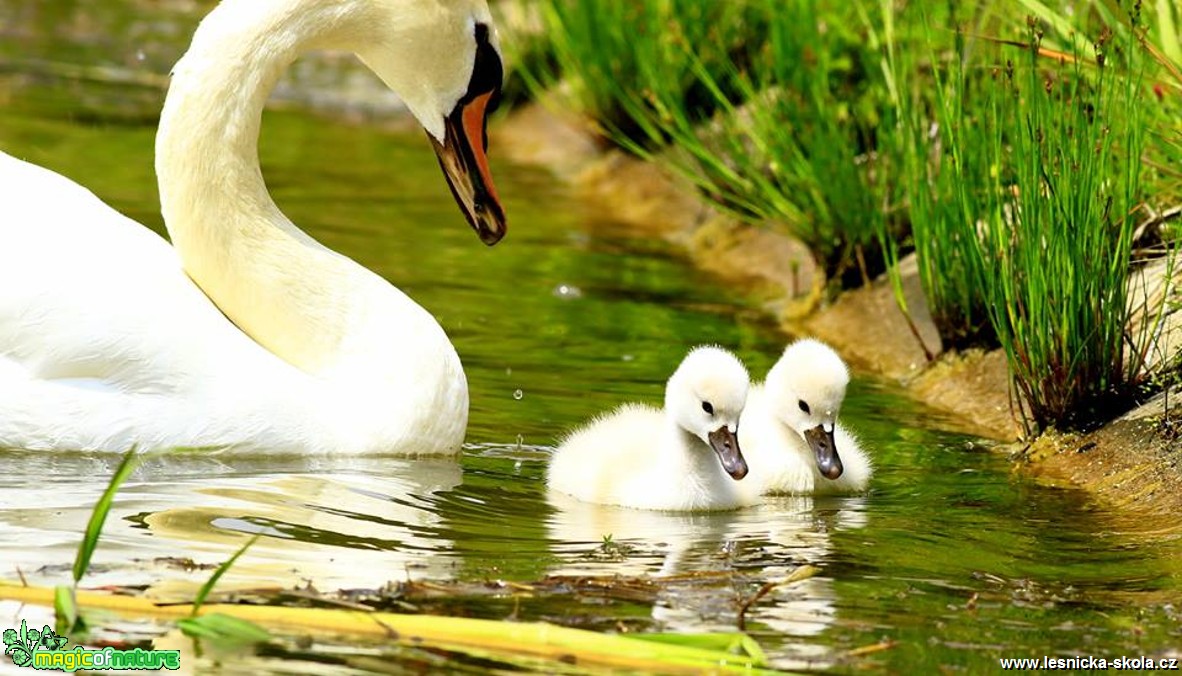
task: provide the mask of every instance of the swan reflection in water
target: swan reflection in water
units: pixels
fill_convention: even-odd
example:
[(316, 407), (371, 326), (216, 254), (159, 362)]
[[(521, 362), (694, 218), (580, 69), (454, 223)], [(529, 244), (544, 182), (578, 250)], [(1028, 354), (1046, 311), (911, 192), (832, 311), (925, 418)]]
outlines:
[[(748, 609), (745, 616), (748, 628), (808, 639), (819, 635), (836, 621), (837, 594), (824, 569), (835, 553), (830, 533), (863, 528), (867, 522), (864, 497), (826, 497), (796, 496), (768, 497), (763, 504), (731, 512), (683, 513), (637, 510), (582, 502), (553, 491), (547, 496), (554, 510), (547, 525), (554, 555), (562, 561), (549, 572), (555, 575), (648, 576), (664, 580), (652, 609), (652, 618), (667, 631), (735, 631), (739, 602), (753, 594), (763, 582), (783, 578), (805, 564), (821, 567), (817, 576), (776, 588)], [(804, 639), (777, 657), (790, 663), (784, 666), (822, 666), (829, 660), (829, 648)], [(707, 573), (719, 573), (717, 584), (704, 584)]]
[(239, 582), (257, 571), (258, 581), (289, 587), (302, 583), (324, 590), (377, 587), (411, 577), (450, 578), (454, 567), (454, 543), (438, 534), (439, 517), (432, 496), (460, 485), (462, 469), (453, 459), (388, 459), (332, 463), (328, 472), (236, 477), (197, 489), (190, 504), (172, 507), (146, 516), (144, 522), (153, 534), (183, 542), (197, 540), (215, 544), (220, 552), (245, 541), (253, 532), (263, 535), (234, 569)]
[[(223, 458), (215, 456), (160, 457), (149, 459), (120, 490), (101, 537), (91, 572), (84, 578), (86, 586), (148, 584), (151, 596), (178, 600), (191, 598), (195, 587), (210, 577), (209, 565), (223, 562), (255, 533), (262, 535), (218, 586), (218, 590), (311, 586), (317, 589), (375, 588), (408, 578), (450, 578), (455, 570), (454, 542), (440, 535), (436, 495), (454, 489), (462, 480), (462, 468), (452, 459), (257, 457), (236, 455)], [(0, 544), (0, 566), (10, 570), (19, 565), (33, 584), (66, 584), (80, 534), (118, 459), (111, 456), (58, 456), (59, 480), (50, 479), (57, 488), (47, 493), (43, 482), (23, 481), (0, 498), (0, 530), (8, 534)], [(206, 567), (192, 571), (184, 559)]]

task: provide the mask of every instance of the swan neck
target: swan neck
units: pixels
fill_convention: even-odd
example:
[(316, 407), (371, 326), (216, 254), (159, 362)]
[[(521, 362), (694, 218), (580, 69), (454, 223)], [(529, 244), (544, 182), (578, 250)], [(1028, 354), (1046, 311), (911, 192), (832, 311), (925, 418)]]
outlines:
[(229, 319), (263, 347), (306, 372), (321, 374), (337, 365), (345, 340), (362, 307), (372, 306), (376, 285), (367, 270), (315, 242), (285, 217), (269, 196), (259, 165), (257, 147), (264, 105), (282, 72), (305, 50), (336, 42), (348, 3), (298, 2), (260, 2), (256, 0), (226, 0), (209, 14), (198, 29), (188, 52), (176, 65), (158, 130), (156, 164), (164, 220), (185, 271)]
[(462, 439), (467, 417), (467, 386), (457, 354), (441, 328), (429, 313), (375, 273), (316, 242), (287, 219), (270, 198), (259, 165), (257, 146), (264, 104), (283, 71), (304, 51), (324, 48), (339, 49), (364, 44), (372, 4), (346, 0), (224, 0), (201, 22), (190, 48), (176, 66), (162, 113), (156, 144), (156, 164), (164, 222), (184, 270), (226, 317), (268, 352), (307, 375), (313, 409), (320, 401), (334, 407), (351, 449), (413, 448), (423, 453), (454, 452)]
[[(300, 20), (284, 8), (292, 3), (228, 1), (215, 8), (200, 25), (189, 49), (174, 68), (157, 135), (157, 167), (164, 210), (173, 212), (205, 206), (183, 201), (189, 194), (183, 189), (209, 186), (197, 180), (209, 180), (218, 190), (242, 201), (234, 206), (265, 222), (278, 220), (259, 168), (257, 145), (264, 106), (280, 76), (292, 62), (321, 36), (320, 23), (307, 16)], [(194, 219), (166, 219), (171, 236), (176, 231), (183, 236)]]

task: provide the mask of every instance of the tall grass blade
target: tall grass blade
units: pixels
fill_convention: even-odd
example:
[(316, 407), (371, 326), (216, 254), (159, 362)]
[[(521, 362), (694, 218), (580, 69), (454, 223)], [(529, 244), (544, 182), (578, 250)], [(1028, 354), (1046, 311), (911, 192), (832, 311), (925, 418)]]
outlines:
[(211, 613), (203, 615), (180, 618), (176, 623), (178, 628), (186, 635), (192, 638), (206, 640), (216, 645), (227, 646), (264, 642), (271, 639), (271, 633), (254, 622), (222, 613)]
[(767, 663), (767, 658), (759, 644), (752, 637), (745, 633), (709, 633), (697, 634), (675, 633), (636, 633), (631, 635), (633, 639), (664, 643), (700, 649), (717, 651), (751, 658), (758, 663)]
[(93, 509), (77, 553), (73, 569), (73, 578), (76, 585), (82, 579), (88, 568), (116, 494), (121, 486), (139, 464), (140, 458), (137, 454), (137, 449), (133, 446), (123, 457), (106, 488)]
[(1179, 32), (1179, 21), (1182, 17), (1182, 4), (1176, 0), (1157, 0), (1155, 6), (1157, 18), (1157, 40), (1163, 54), (1176, 66), (1182, 66), (1182, 36)]
[(55, 631), (61, 636), (73, 636), (78, 633), (84, 631), (86, 627), (79, 613), (75, 596), (75, 588), (67, 585), (60, 585), (54, 588)]
[(248, 549), (256, 543), (260, 536), (256, 534), (240, 547), (231, 557), (216, 568), (209, 578), (201, 587), (198, 591), (193, 602), (193, 614), (196, 615), (205, 600), (220, 579)]
[(190, 617), (178, 621), (178, 627), (187, 635), (194, 638), (200, 638), (223, 644), (255, 643), (267, 640), (271, 637), (266, 630), (249, 621), (219, 613), (199, 615), (201, 608), (209, 594), (220, 579), (248, 549), (256, 543), (260, 536), (255, 534), (227, 560), (217, 567), (195, 596)]

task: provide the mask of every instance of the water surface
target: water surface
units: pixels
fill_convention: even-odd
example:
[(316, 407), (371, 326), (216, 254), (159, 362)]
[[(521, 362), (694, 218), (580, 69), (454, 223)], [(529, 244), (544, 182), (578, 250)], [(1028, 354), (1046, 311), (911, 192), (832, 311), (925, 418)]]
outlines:
[[(785, 341), (751, 301), (689, 267), (664, 243), (638, 237), (539, 169), (507, 164), (492, 150), (493, 170), (511, 218), (510, 236), (493, 250), (482, 246), (461, 218), (420, 131), (392, 132), (381, 105), (312, 115), (303, 107), (375, 90), (373, 83), (334, 62), (308, 68), (311, 85), (297, 77), (285, 94), (296, 104), (266, 114), (261, 150), (264, 173), (277, 203), (310, 234), (398, 284), (439, 318), (464, 360), (473, 399), (467, 446), (459, 461), (434, 459), (179, 456), (149, 461), (121, 491), (85, 586), (130, 585), (162, 599), (185, 599), (210, 573), (186, 564), (219, 564), (254, 533), (262, 539), (223, 580), (220, 589), (372, 590), (408, 581), (467, 591), (409, 600), (411, 610), (516, 620), (539, 619), (608, 631), (733, 630), (741, 600), (803, 563), (821, 567), (819, 576), (772, 592), (747, 612), (748, 628), (780, 666), (898, 671), (994, 671), (997, 657), (1160, 655), (1179, 646), (1179, 542), (1176, 528), (1113, 518), (1069, 490), (1037, 485), (973, 439), (944, 431), (940, 417), (908, 401), (891, 385), (857, 373), (842, 417), (872, 448), (878, 471), (869, 495), (843, 498), (778, 498), (758, 508), (708, 515), (653, 514), (547, 499), (541, 481), (548, 453), (565, 429), (626, 400), (660, 401), (663, 383), (689, 346), (710, 341), (736, 350), (757, 376), (765, 373)], [(84, 184), (122, 211), (161, 232), (151, 154), (160, 80), (204, 6), (184, 3), (0, 3), (0, 149), (53, 168)], [(111, 456), (0, 451), (0, 577), (47, 585), (66, 582), (80, 532), (118, 459)], [(459, 665), (407, 649), (380, 645), (304, 644), (292, 638), (260, 650), (239, 668), (273, 672), (371, 669), (373, 655), (408, 670)], [(529, 584), (556, 576), (641, 576), (661, 583), (596, 594), (573, 582), (545, 593), (490, 592), (496, 581)], [(102, 640), (158, 641), (162, 627), (113, 621), (96, 634)], [(0, 603), (0, 628), (38, 619), (37, 610)], [(347, 85), (334, 91), (319, 75), (339, 66)], [(207, 671), (220, 664), (208, 656), (194, 659)]]

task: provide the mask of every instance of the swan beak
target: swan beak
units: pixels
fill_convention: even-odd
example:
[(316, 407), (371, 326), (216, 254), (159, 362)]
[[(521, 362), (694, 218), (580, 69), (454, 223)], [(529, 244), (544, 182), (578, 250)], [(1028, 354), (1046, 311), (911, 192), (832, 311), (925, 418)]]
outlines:
[(836, 448), (832, 426), (827, 432), (824, 426), (817, 426), (804, 432), (805, 439), (814, 452), (817, 466), (822, 475), (831, 480), (837, 480), (843, 473), (843, 466)]
[(431, 136), (432, 143), (453, 195), (470, 224), (484, 243), (490, 246), (496, 244), (505, 235), (507, 226), (504, 211), (492, 180), (487, 158), (487, 116), (495, 106), (497, 91), (493, 90), (461, 101), (452, 113), (445, 118), (445, 138), (442, 144)]
[(724, 425), (718, 429), (708, 434), (709, 443), (718, 456), (725, 471), (735, 480), (740, 480), (745, 477), (748, 472), (748, 468), (739, 446), (737, 436)]

